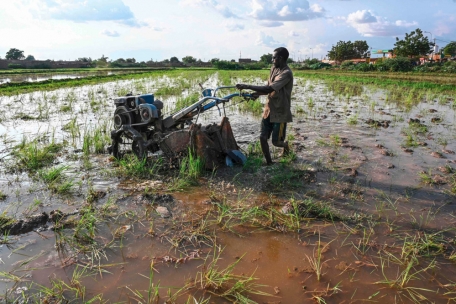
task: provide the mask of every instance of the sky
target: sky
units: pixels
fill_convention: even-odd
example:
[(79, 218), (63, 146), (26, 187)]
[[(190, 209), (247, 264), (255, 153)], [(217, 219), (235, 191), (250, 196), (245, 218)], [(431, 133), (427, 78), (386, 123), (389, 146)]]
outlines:
[(38, 60), (73, 60), (83, 57), (99, 58), (103, 55), (112, 60), (120, 58), (134, 58), (138, 61), (159, 61), (175, 56), (179, 58), (190, 56), (206, 61), (215, 58), (226, 60), (242, 58), (259, 59), (261, 55), (273, 52), (276, 47), (284, 46), (289, 50), (291, 59), (300, 60), (311, 57), (323, 59), (334, 44), (340, 41), (366, 40), (372, 50), (393, 48), (397, 37), (401, 38), (419, 27), (430, 40), (436, 39), (436, 43), (441, 47), (456, 39), (456, 0), (427, 1), (423, 0), (9, 0), (2, 0), (0, 15), (0, 57), (4, 58), (9, 48), (16, 48), (24, 51), (25, 56), (32, 55)]

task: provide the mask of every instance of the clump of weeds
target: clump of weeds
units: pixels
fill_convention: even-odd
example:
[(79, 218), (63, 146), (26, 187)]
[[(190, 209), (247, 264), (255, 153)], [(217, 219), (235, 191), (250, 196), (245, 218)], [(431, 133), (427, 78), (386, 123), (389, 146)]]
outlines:
[(146, 158), (142, 160), (138, 159), (135, 155), (131, 154), (127, 154), (122, 158), (116, 161), (117, 166), (116, 169), (116, 173), (121, 176), (125, 177), (136, 178), (149, 178), (153, 176), (157, 175), (163, 164), (163, 159), (161, 158), (148, 159)]
[(198, 156), (192, 151), (189, 149), (188, 155), (183, 158), (180, 162), (179, 171), (178, 175), (173, 181), (173, 183), (169, 189), (170, 190), (181, 190), (193, 186), (198, 185), (198, 180), (205, 172), (205, 164), (204, 159)]
[(190, 285), (191, 286), (205, 293), (208, 293), (236, 303), (256, 303), (247, 296), (251, 294), (266, 296), (271, 296), (271, 295), (258, 289), (266, 286), (255, 283), (258, 280), (252, 275), (248, 276), (244, 275), (236, 275), (234, 272), (236, 266), (241, 261), (242, 257), (233, 263), (222, 269), (217, 265), (220, 259), (221, 252), (216, 245), (211, 260), (206, 259), (205, 264), (201, 266), (201, 271), (197, 273), (196, 277)]
[(48, 144), (42, 144), (35, 140), (29, 142), (24, 138), (21, 144), (15, 147), (13, 154), (17, 160), (17, 164), (19, 168), (31, 171), (35, 171), (53, 162), (57, 153), (61, 151), (63, 145), (52, 142)]
[(73, 179), (68, 180), (65, 176), (65, 171), (70, 167), (66, 166), (59, 166), (55, 167), (46, 169), (42, 169), (38, 171), (38, 175), (48, 186), (51, 191), (61, 194), (67, 193), (71, 191), (74, 185)]

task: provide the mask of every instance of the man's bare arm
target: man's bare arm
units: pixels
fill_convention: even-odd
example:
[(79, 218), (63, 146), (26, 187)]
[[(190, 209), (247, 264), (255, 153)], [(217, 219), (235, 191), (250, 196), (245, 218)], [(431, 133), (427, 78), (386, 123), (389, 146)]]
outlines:
[(237, 84), (236, 87), (237, 89), (242, 90), (246, 89), (255, 91), (256, 92), (260, 95), (265, 95), (270, 93), (274, 91), (272, 87), (268, 86), (256, 86), (244, 84)]

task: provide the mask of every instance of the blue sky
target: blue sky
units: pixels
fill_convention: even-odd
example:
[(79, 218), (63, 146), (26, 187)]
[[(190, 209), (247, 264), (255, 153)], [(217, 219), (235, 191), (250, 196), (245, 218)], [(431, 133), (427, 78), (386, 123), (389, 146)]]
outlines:
[(286, 46), (294, 59), (312, 57), (321, 58), (340, 40), (365, 40), (373, 50), (393, 48), (396, 37), (402, 38), (405, 34), (417, 28), (421, 29), (440, 46), (456, 39), (456, 0), (424, 1), (420, 0), (231, 0), (37, 0), (4, 1), (0, 15), (0, 57), (4, 58), (10, 48), (18, 48), (38, 59), (71, 60), (81, 57), (99, 58), (103, 55), (112, 59), (133, 57), (140, 61), (168, 59), (172, 56), (183, 57), (189, 55), (208, 61), (212, 58), (237, 59), (241, 53), (243, 58), (259, 59), (262, 54), (269, 53), (278, 46)]

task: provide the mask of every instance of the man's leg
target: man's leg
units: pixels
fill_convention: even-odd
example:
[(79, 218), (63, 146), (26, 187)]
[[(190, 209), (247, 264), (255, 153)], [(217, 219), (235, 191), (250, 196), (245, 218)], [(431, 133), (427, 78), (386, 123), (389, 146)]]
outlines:
[(270, 123), (269, 116), (265, 119), (263, 117), (261, 124), (260, 143), (263, 154), (266, 160), (267, 165), (271, 165), (273, 163), (272, 160), (270, 153), (268, 142), (268, 140), (273, 130), (273, 124)]
[(283, 154), (281, 155), (285, 156), (289, 154), (290, 150), (289, 151), (289, 146), (287, 141), (285, 141), (286, 135), (286, 130), (287, 124), (285, 123), (274, 123), (272, 134), (272, 142), (274, 146), (279, 147), (284, 147)]

